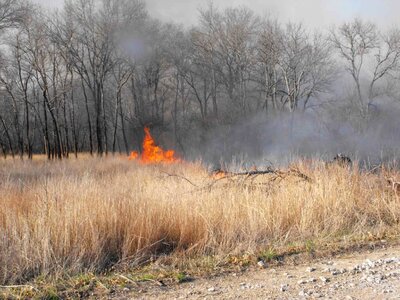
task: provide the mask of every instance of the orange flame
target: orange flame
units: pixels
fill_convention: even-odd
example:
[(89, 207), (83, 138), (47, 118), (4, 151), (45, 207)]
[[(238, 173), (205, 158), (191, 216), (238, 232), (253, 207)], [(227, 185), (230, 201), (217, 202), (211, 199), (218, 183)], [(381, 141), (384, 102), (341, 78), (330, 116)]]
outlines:
[(212, 175), (213, 178), (216, 179), (220, 179), (224, 178), (230, 174), (222, 170), (215, 170)]
[(134, 160), (138, 158), (139, 154), (137, 151), (133, 151), (130, 153), (129, 160)]
[(156, 145), (154, 140), (150, 133), (150, 129), (148, 127), (144, 127), (145, 135), (143, 142), (143, 151), (140, 157), (138, 152), (134, 151), (130, 154), (129, 160), (135, 160), (139, 158), (140, 160), (141, 163), (151, 164), (152, 163), (174, 163), (180, 160), (175, 156), (175, 150), (169, 150), (165, 151), (160, 147)]

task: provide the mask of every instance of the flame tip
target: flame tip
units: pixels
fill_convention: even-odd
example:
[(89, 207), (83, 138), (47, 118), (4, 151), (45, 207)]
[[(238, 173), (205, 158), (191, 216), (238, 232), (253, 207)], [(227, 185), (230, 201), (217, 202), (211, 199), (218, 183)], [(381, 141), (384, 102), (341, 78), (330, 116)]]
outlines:
[(139, 157), (139, 153), (135, 151), (131, 152), (130, 160), (140, 159), (141, 163), (149, 164), (154, 163), (172, 163), (180, 161), (175, 155), (175, 150), (168, 150), (164, 151), (161, 147), (157, 146), (150, 132), (150, 128), (147, 126), (144, 127), (145, 136), (143, 142), (143, 149), (142, 153)]

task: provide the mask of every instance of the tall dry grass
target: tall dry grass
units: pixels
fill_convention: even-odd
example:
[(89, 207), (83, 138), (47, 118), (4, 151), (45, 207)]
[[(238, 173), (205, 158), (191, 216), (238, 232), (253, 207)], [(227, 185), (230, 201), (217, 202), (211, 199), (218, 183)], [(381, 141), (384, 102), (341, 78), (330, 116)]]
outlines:
[(358, 170), (333, 166), (327, 168), (323, 163), (304, 164), (300, 162), (296, 167), (313, 180), (308, 182), (296, 176), (278, 178), (268, 175), (249, 178), (241, 177), (214, 181), (200, 165), (183, 163), (169, 166), (143, 166), (122, 158), (97, 159), (87, 158), (53, 163), (37, 160), (32, 162), (0, 161), (0, 283), (20, 282), (41, 274), (52, 274), (60, 271), (77, 272), (84, 270), (102, 270), (122, 261), (133, 262), (152, 255), (175, 252), (182, 252), (188, 255), (197, 255), (247, 251), (255, 251), (259, 246), (293, 242), (309, 239), (328, 239), (345, 235), (357, 235), (372, 231), (398, 230), (398, 222), (400, 215), (400, 200), (387, 183), (387, 177), (399, 178), (396, 172), (382, 172), (378, 174), (367, 174)]

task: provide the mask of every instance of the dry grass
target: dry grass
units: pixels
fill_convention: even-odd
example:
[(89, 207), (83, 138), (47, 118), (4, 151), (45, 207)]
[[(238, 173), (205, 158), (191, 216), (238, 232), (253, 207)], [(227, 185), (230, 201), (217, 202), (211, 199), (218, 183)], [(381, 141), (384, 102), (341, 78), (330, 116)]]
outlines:
[(250, 252), (254, 253), (264, 247), (287, 244), (308, 240), (322, 241), (347, 236), (353, 237), (399, 231), (400, 201), (395, 192), (387, 182), (387, 178), (400, 178), (395, 171), (369, 174), (352, 169), (335, 166), (326, 167), (322, 162), (300, 163), (295, 167), (311, 178), (311, 183), (294, 176), (272, 180), (274, 175), (265, 175), (251, 178), (241, 177), (214, 181), (199, 164), (181, 164), (166, 166), (143, 166), (122, 158), (96, 159), (87, 157), (82, 159), (50, 163), (40, 159), (29, 162), (0, 160), (0, 284), (20, 283), (39, 275), (56, 274), (60, 272), (102, 271), (118, 263), (136, 263), (158, 254), (177, 254), (188, 256)]

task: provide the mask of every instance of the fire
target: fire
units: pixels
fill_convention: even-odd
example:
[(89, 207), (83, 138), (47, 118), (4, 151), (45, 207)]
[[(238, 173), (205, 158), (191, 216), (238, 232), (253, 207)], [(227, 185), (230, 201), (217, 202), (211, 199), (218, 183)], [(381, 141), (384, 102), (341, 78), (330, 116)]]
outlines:
[(134, 160), (138, 158), (139, 154), (137, 151), (132, 151), (129, 157), (129, 160)]
[(211, 177), (216, 180), (225, 178), (231, 175), (232, 175), (232, 173), (223, 169), (219, 168), (215, 168), (217, 169), (212, 170), (210, 174)]
[(160, 147), (156, 145), (148, 127), (144, 127), (145, 135), (143, 142), (143, 151), (141, 155), (135, 151), (131, 152), (129, 159), (132, 160), (140, 159), (140, 162), (148, 164), (155, 163), (174, 163), (180, 160), (175, 156), (175, 150), (167, 150), (165, 151)]
[(222, 170), (215, 170), (212, 175), (213, 178), (216, 179), (220, 179), (225, 178), (228, 174), (228, 173)]

